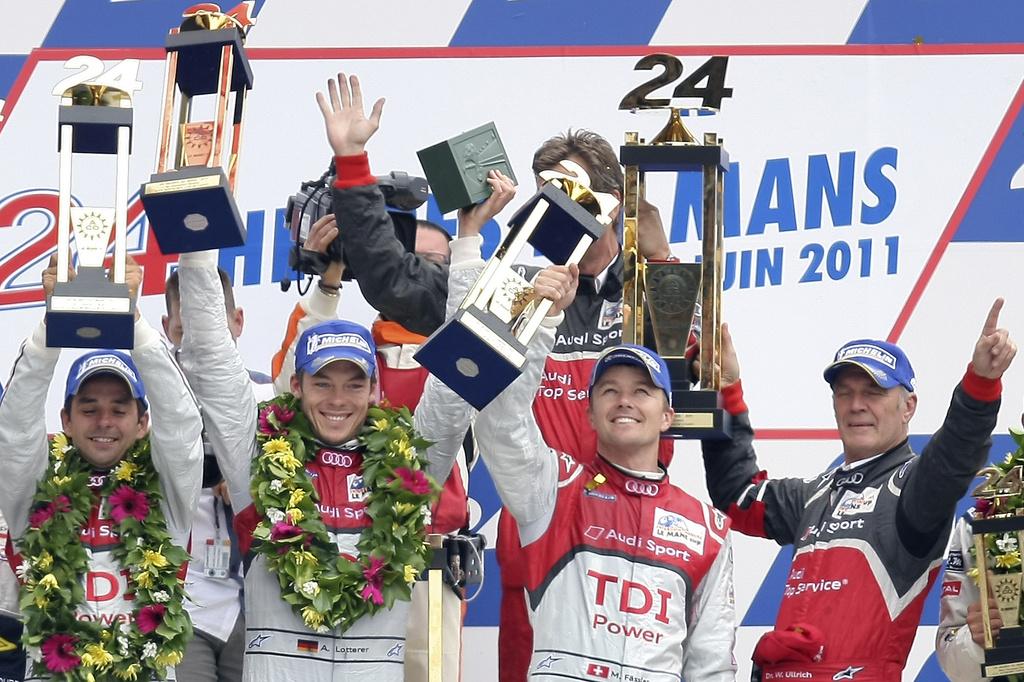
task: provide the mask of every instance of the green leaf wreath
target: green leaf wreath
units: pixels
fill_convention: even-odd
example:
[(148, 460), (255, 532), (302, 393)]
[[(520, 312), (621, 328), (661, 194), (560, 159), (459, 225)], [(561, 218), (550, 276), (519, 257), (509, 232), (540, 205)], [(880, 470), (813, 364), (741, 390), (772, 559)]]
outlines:
[(335, 628), (346, 630), (362, 616), (390, 608), (396, 600), (410, 600), (412, 585), (425, 566), (429, 550), (424, 542), (428, 511), (437, 491), (437, 485), (423, 472), (426, 463), (422, 455), (429, 443), (415, 434), (409, 408), (371, 406), (358, 440), (363, 445), (362, 477), (367, 490), (366, 511), (372, 523), (363, 530), (357, 543), (358, 559), (340, 555), (337, 545), (330, 540), (316, 503), (319, 498), (304, 467), (317, 453), (318, 446), (297, 398), (286, 393), (260, 405), (256, 438), (261, 450), (252, 467), (251, 493), (260, 521), (254, 532), (255, 550), (266, 558), (268, 569), (278, 577), (283, 598), (308, 627), (322, 633)]
[[(78, 682), (93, 682), (97, 679), (137, 680), (164, 679), (168, 668), (179, 663), (192, 632), (191, 621), (183, 606), (186, 596), (180, 575), (189, 555), (172, 541), (162, 509), (159, 477), (151, 462), (149, 437), (139, 439), (109, 473), (97, 496), (88, 485), (94, 469), (61, 432), (51, 440), (48, 471), (37, 485), (29, 518), (29, 527), (18, 544), (22, 560), (18, 570), (23, 583), (19, 602), (25, 621), (22, 641), (35, 658), (34, 673), (45, 678)], [(81, 533), (98, 498), (102, 499), (120, 541), (111, 548), (117, 563), (128, 570), (128, 590), (134, 593), (133, 612), (111, 624), (79, 620), (75, 614), (85, 599), (81, 580), (88, 569), (88, 553), (81, 543)]]

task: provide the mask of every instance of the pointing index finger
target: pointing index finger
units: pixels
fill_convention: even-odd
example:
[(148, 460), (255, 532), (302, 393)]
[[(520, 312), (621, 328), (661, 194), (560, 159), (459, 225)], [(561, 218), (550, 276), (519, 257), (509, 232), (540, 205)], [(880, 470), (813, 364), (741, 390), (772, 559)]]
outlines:
[(998, 327), (998, 318), (1005, 299), (1000, 297), (995, 300), (987, 316), (982, 332), (982, 334), (986, 336), (995, 333)]

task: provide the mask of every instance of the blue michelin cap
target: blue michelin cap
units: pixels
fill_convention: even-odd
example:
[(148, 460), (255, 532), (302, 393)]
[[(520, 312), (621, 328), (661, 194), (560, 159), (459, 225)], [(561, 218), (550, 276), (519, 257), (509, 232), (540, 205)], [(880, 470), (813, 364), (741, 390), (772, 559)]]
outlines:
[(65, 396), (65, 401), (77, 394), (86, 380), (100, 374), (112, 374), (124, 380), (128, 385), (133, 397), (143, 402), (148, 407), (145, 390), (137, 368), (130, 356), (120, 351), (103, 349), (91, 352), (83, 355), (74, 361), (68, 373)]
[(296, 350), (296, 371), (310, 374), (314, 374), (330, 363), (343, 360), (354, 363), (369, 377), (374, 376), (376, 367), (375, 354), (375, 345), (369, 330), (358, 324), (343, 320), (332, 320), (312, 326), (300, 336)]
[(600, 354), (595, 363), (592, 374), (589, 387), (591, 391), (602, 374), (610, 367), (616, 365), (629, 365), (639, 367), (646, 370), (654, 384), (664, 391), (671, 403), (671, 382), (668, 368), (664, 360), (656, 353), (645, 347), (632, 344), (623, 344), (608, 348)]
[(902, 386), (911, 392), (915, 392), (915, 377), (913, 369), (904, 352), (894, 344), (880, 340), (862, 339), (848, 342), (838, 350), (833, 361), (824, 371), (824, 378), (831, 386), (841, 370), (846, 366), (856, 366), (863, 370), (881, 387), (887, 389)]

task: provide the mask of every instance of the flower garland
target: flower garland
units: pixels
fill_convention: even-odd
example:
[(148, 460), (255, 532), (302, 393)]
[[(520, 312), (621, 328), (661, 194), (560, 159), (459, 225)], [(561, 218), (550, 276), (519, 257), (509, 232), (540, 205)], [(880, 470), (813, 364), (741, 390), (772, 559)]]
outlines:
[(256, 438), (262, 451), (252, 464), (251, 495), (261, 520), (254, 532), (255, 550), (266, 558), (268, 569), (278, 577), (283, 598), (308, 627), (322, 633), (337, 627), (344, 631), (361, 617), (391, 607), (396, 600), (410, 600), (412, 585), (425, 566), (429, 551), (425, 543), (426, 515), (438, 486), (424, 474), (425, 461), (420, 454), (430, 444), (415, 434), (409, 409), (371, 406), (358, 441), (363, 445), (361, 474), (367, 491), (366, 511), (372, 523), (363, 530), (357, 543), (358, 559), (340, 555), (336, 543), (330, 540), (316, 504), (319, 498), (305, 470), (305, 464), (317, 454), (318, 446), (297, 398), (286, 393), (260, 405)]
[(165, 679), (168, 667), (179, 663), (192, 632), (191, 621), (183, 606), (186, 595), (178, 575), (189, 555), (172, 542), (160, 504), (162, 497), (158, 476), (151, 462), (149, 437), (138, 439), (108, 476), (98, 494), (107, 506), (108, 514), (121, 541), (112, 546), (113, 558), (129, 571), (129, 588), (134, 591), (133, 612), (119, 626), (79, 620), (75, 614), (84, 601), (82, 578), (89, 566), (88, 554), (80, 539), (97, 497), (88, 486), (94, 470), (62, 432), (52, 437), (47, 474), (37, 485), (29, 518), (29, 527), (19, 542), (22, 563), (17, 571), (23, 582), (19, 604), (25, 619), (23, 642), (34, 657), (34, 673), (48, 679), (84, 682), (106, 679), (128, 680)]
[[(994, 516), (1012, 516), (1024, 507), (1024, 482), (1021, 478), (1021, 472), (1024, 467), (1024, 432), (1011, 428), (1010, 434), (1018, 448), (1015, 452), (1007, 454), (1003, 462), (982, 469), (978, 475), (986, 477), (986, 481), (973, 492), (978, 497), (974, 506), (974, 518), (988, 518)], [(1018, 572), (1022, 564), (1021, 550), (1016, 532), (985, 534), (985, 557), (988, 568), (995, 574)], [(968, 573), (977, 582), (978, 563), (973, 544), (969, 549), (971, 556), (975, 558), (974, 567)]]

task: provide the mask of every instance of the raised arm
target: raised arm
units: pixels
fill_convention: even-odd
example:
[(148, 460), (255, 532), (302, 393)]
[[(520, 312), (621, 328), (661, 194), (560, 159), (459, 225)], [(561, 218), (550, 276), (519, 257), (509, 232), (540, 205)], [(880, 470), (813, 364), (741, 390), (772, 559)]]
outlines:
[(940, 534), (946, 534), (957, 503), (964, 494), (977, 472), (986, 463), (1000, 405), (1001, 377), (1011, 364), (1018, 348), (1006, 329), (998, 328), (998, 317), (1004, 301), (997, 298), (989, 311), (973, 353), (972, 360), (961, 382), (954, 391), (950, 406), (942, 425), (923, 450), (921, 457), (903, 486), (897, 514), (897, 528), (902, 530), (904, 545), (917, 554), (927, 550)]
[(141, 317), (135, 324), (135, 344), (131, 354), (146, 387), (152, 417), (150, 435), (152, 459), (159, 474), (165, 498), (165, 512), (169, 526), (178, 540), (184, 540), (189, 532), (201, 485), (203, 466), (202, 420), (198, 404), (183, 375), (156, 330)]
[(365, 299), (376, 310), (414, 333), (429, 335), (443, 322), (445, 293), (447, 284), (447, 268), (407, 251), (397, 237), (375, 177), (371, 172), (365, 149), (366, 142), (378, 130), (384, 99), (378, 99), (368, 118), (365, 114), (360, 84), (357, 77), (338, 74), (338, 78), (328, 80), (327, 94), (317, 92), (317, 101), (324, 119), (328, 140), (335, 156), (336, 180), (333, 189), (333, 207), (347, 261)]
[(768, 479), (767, 472), (759, 468), (753, 445), (753, 432), (743, 395), (737, 354), (727, 324), (722, 327), (722, 391), (724, 406), (733, 418), (731, 439), (701, 441), (708, 490), (715, 507), (727, 513), (732, 520), (734, 529), (745, 534), (773, 539), (780, 544), (792, 543), (796, 538), (799, 520), (807, 494), (808, 484), (800, 479)]
[(250, 504), (249, 481), (250, 463), (256, 447), (255, 436), (257, 416), (255, 399), (250, 379), (227, 325), (223, 292), (217, 272), (216, 251), (181, 254), (179, 265), (183, 338), (180, 356), (181, 365), (202, 407), (205, 427), (236, 509), (243, 509)]
[(534, 541), (548, 528), (555, 507), (558, 477), (557, 453), (546, 444), (533, 414), (532, 406), (547, 356), (554, 343), (555, 331), (563, 316), (561, 311), (572, 302), (578, 280), (578, 267), (573, 266), (552, 266), (538, 274), (534, 284), (537, 295), (555, 301), (551, 315), (546, 317), (528, 347), (527, 360), (523, 373), (478, 415), (475, 427), (480, 450), (502, 500), (519, 523), (521, 543), (525, 545)]

